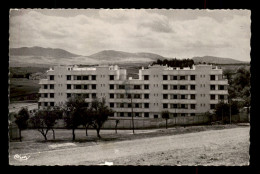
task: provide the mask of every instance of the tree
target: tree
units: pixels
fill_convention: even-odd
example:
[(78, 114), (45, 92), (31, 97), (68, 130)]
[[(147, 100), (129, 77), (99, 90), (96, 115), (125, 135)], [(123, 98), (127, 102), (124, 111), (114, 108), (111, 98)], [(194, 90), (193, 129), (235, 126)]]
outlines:
[(115, 127), (115, 131), (117, 135), (117, 126), (120, 121), (121, 120), (117, 119), (114, 121), (116, 122)]
[(29, 113), (27, 108), (23, 108), (20, 110), (19, 111), (17, 115), (15, 115), (15, 120), (16, 118), (15, 122), (17, 125), (19, 129), (19, 133), (20, 141), (22, 141), (21, 131), (27, 128), (28, 124), (27, 122), (28, 122), (29, 117)]
[[(237, 114), (239, 112), (238, 110), (238, 106), (237, 102), (231, 102), (231, 104), (226, 103), (222, 102), (220, 102), (216, 105), (215, 109), (215, 113), (217, 116), (217, 118), (222, 120), (224, 122), (222, 123), (228, 122), (228, 121), (230, 118), (230, 114), (233, 115)], [(230, 106), (231, 108), (231, 114), (230, 111)]]
[(96, 97), (91, 103), (90, 110), (88, 112), (92, 114), (87, 115), (91, 118), (89, 119), (88, 119), (92, 127), (96, 129), (97, 133), (97, 137), (100, 138), (101, 138), (100, 134), (100, 130), (103, 125), (108, 118), (108, 116), (114, 114), (114, 111), (107, 106), (105, 104), (105, 100), (106, 99), (102, 98), (102, 101), (99, 101)]
[(35, 116), (31, 118), (31, 122), (32, 122), (34, 128), (38, 130), (43, 136), (46, 141), (47, 141), (47, 134), (49, 130), (52, 130), (53, 134), (53, 139), (55, 139), (55, 135), (54, 126), (57, 122), (57, 119), (60, 119), (62, 116), (62, 112), (60, 109), (56, 108), (50, 109), (52, 108), (48, 108), (44, 110), (38, 110), (40, 111), (36, 112)]
[(85, 123), (83, 118), (84, 118), (83, 116), (88, 106), (88, 104), (86, 103), (84, 98), (80, 97), (73, 97), (69, 98), (64, 107), (63, 110), (65, 114), (64, 116), (64, 120), (65, 124), (68, 129), (72, 129), (72, 139), (74, 142), (75, 138), (75, 129), (79, 126)]
[(166, 111), (162, 111), (161, 115), (162, 113), (162, 119), (163, 117), (166, 121), (166, 130), (167, 128), (167, 122), (169, 118), (170, 113), (169, 112), (167, 109)]

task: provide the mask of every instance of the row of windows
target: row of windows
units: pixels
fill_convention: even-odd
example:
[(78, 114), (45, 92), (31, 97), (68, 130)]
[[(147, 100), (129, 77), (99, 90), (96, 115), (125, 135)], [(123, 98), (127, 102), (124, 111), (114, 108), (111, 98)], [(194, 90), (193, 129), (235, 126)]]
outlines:
[[(42, 88), (46, 89), (54, 89), (54, 84), (46, 85), (48, 84), (44, 85), (44, 87)], [(48, 88), (48, 87), (49, 87), (50, 88)]]
[[(196, 109), (196, 104), (174, 104), (163, 103), (163, 107), (164, 109), (168, 108), (179, 109)], [(188, 106), (190, 105), (190, 107)]]
[(210, 90), (216, 90), (216, 86), (218, 86), (218, 90), (227, 90), (227, 86), (223, 85), (210, 85)]
[[(178, 75), (180, 76), (174, 75), (163, 75), (163, 80), (188, 80), (188, 76), (189, 75)], [(189, 80), (196, 80), (196, 76), (194, 75), (190, 75), (190, 79)]]
[(47, 97), (51, 98), (54, 98), (54, 93), (48, 93), (50, 94), (46, 93), (42, 93), (41, 96), (43, 98), (49, 98)]
[[(185, 116), (191, 115), (189, 116), (195, 116), (195, 113), (189, 113), (191, 114), (187, 113), (170, 113), (170, 117)], [(142, 117), (143, 114), (143, 116), (148, 118), (150, 114), (148, 113), (150, 112), (143, 112), (145, 113), (138, 112), (134, 112), (133, 115), (135, 117)], [(132, 117), (132, 113), (130, 112), (118, 112), (116, 115), (119, 117)], [(158, 118), (158, 114), (153, 114), (153, 118)]]
[(87, 75), (81, 76), (77, 75), (71, 76), (73, 75), (67, 75), (67, 80), (72, 80), (72, 76), (73, 78), (73, 80), (90, 80), (90, 77), (88, 76), (91, 76), (91, 80), (96, 80), (96, 75)]

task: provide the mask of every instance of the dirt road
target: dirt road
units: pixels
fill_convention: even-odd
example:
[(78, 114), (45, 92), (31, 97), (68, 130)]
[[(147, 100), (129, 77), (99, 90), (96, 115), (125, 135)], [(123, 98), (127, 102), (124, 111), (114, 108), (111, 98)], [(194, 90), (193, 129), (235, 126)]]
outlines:
[(29, 154), (29, 159), (24, 161), (15, 160), (13, 156), (10, 156), (10, 164), (13, 165), (98, 165), (106, 161), (113, 162), (113, 165), (249, 165), (249, 127), (240, 127), (238, 128), (220, 130), (212, 130), (208, 131), (175, 135), (132, 140), (128, 141), (112, 142), (107, 143), (103, 142), (92, 146), (84, 147), (74, 147), (67, 149), (54, 150), (45, 152)]

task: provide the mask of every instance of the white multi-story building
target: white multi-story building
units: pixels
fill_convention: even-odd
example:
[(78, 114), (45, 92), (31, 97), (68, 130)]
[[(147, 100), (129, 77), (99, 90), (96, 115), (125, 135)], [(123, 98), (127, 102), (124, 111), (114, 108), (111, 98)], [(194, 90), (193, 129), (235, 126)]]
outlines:
[(143, 68), (139, 70), (139, 79), (127, 78), (127, 73), (126, 69), (120, 69), (117, 65), (113, 66), (107, 66), (85, 67), (80, 68), (76, 66), (56, 66), (47, 71), (47, 79), (41, 79), (40, 82), (41, 87), (39, 92), (41, 95), (39, 101), (39, 109), (49, 106), (60, 106), (64, 104), (68, 98), (76, 95), (85, 97), (86, 102), (90, 103), (94, 97), (105, 98), (108, 106), (115, 111), (114, 116), (123, 117), (131, 117), (132, 110), (131, 103), (132, 96), (133, 112), (135, 117), (140, 117), (161, 118), (161, 111), (168, 110), (170, 113), (170, 117), (177, 116), (192, 116), (214, 110), (216, 104), (221, 100), (227, 103), (228, 95), (228, 80), (224, 79), (222, 69), (209, 65), (196, 65), (191, 68), (183, 68), (183, 69), (157, 65), (151, 66), (146, 69)]

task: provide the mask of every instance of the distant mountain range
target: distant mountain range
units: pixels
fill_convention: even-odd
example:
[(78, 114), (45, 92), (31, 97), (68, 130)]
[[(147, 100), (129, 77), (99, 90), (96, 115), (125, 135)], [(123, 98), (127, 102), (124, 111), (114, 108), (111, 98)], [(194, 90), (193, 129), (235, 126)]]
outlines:
[(51, 48), (33, 47), (23, 47), (19, 48), (11, 48), (9, 52), (10, 54), (10, 56), (39, 56), (46, 57), (63, 58), (74, 57), (78, 57), (79, 55), (74, 54), (62, 49), (55, 48)]
[[(47, 66), (62, 64), (62, 65), (81, 64), (109, 64), (114, 63), (114, 64), (137, 63), (149, 63), (154, 61), (158, 59), (172, 59), (170, 58), (164, 57), (160, 55), (151, 53), (131, 53), (119, 51), (111, 50), (105, 50), (88, 56), (84, 56), (71, 53), (65, 50), (56, 48), (56, 49), (51, 48), (33, 47), (24, 47), (20, 48), (10, 48), (9, 55), (10, 55), (9, 60), (9, 64), (11, 67), (20, 66), (34, 66), (49, 67)], [(201, 62), (217, 64), (235, 64), (250, 63), (236, 60), (229, 58), (224, 58), (209, 56), (205, 56), (203, 57), (192, 57), (195, 63)]]

